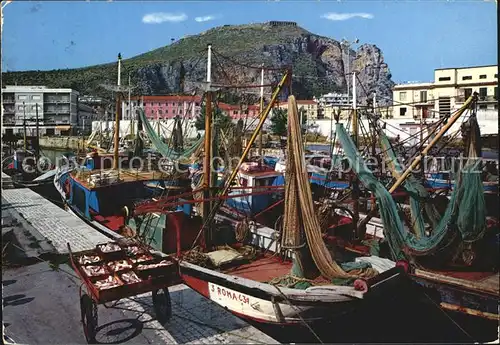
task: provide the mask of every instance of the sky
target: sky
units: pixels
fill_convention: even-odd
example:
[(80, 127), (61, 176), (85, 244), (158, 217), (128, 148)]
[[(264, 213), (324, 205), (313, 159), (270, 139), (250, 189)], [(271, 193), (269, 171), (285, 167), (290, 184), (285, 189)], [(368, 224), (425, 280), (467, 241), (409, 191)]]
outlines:
[(119, 51), (125, 59), (170, 44), (171, 38), (179, 39), (186, 35), (193, 35), (217, 26), (228, 24), (241, 24), (274, 20), (293, 21), (313, 33), (339, 40), (344, 38), (377, 45), (381, 50), (395, 82), (421, 81), (433, 81), (434, 69), (439, 68), (497, 64), (497, 6), (493, 0), (447, 1), (426, 0), (416, 1), (359, 1), (353, 0), (337, 1), (299, 0), (251, 1), (151, 1), (147, 2), (131, 1), (53, 1), (26, 1), (14, 0), (4, 8), (4, 22), (2, 42), (2, 71), (43, 70), (80, 67), (115, 61)]

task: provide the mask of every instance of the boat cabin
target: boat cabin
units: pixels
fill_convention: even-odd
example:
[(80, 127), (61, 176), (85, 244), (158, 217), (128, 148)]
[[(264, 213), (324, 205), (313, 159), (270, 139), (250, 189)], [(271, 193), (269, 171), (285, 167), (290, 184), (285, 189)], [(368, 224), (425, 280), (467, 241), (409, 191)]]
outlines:
[[(284, 185), (284, 178), (283, 174), (266, 165), (260, 165), (256, 162), (248, 162), (242, 164), (236, 178), (236, 187), (242, 187), (229, 193), (231, 195), (256, 193), (266, 191), (268, 186), (277, 186)], [(282, 197), (276, 193), (271, 194), (251, 195), (228, 199), (226, 205), (239, 211), (245, 214), (257, 214), (280, 199)]]

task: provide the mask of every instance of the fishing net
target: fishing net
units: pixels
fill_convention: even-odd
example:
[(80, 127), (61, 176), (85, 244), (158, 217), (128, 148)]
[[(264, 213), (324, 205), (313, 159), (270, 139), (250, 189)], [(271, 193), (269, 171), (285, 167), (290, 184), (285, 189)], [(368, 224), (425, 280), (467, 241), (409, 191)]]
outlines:
[(163, 142), (160, 136), (156, 132), (151, 124), (146, 117), (143, 109), (138, 109), (140, 119), (144, 125), (145, 130), (155, 149), (159, 151), (162, 156), (172, 159), (178, 159), (182, 157), (187, 158), (197, 151), (204, 140), (204, 136), (200, 137), (192, 146), (181, 152), (177, 152), (167, 144)]
[[(486, 227), (485, 204), (481, 177), (477, 168), (479, 161), (475, 155), (469, 157), (464, 167), (458, 175), (456, 183), (445, 212), (434, 227), (429, 235), (422, 233), (420, 237), (413, 233), (406, 230), (399, 215), (396, 203), (389, 192), (367, 167), (352, 140), (341, 124), (337, 124), (337, 134), (346, 155), (351, 160), (351, 165), (362, 183), (375, 195), (382, 221), (384, 225), (384, 232), (392, 252), (394, 259), (402, 259), (406, 257), (405, 253), (416, 255), (426, 255), (435, 251), (450, 243), (449, 235), (453, 236), (459, 233), (464, 241), (475, 241), (481, 237)], [(415, 184), (410, 182), (405, 188), (413, 188), (418, 196), (419, 188)], [(401, 171), (402, 167), (394, 164), (397, 170)]]
[[(304, 157), (304, 150), (301, 138), (301, 129), (295, 97), (290, 96), (288, 102), (288, 136), (287, 159), (287, 176), (285, 186), (285, 202), (284, 223), (282, 237), (282, 246), (292, 248), (303, 248), (295, 250), (295, 261), (292, 270), (293, 275), (303, 279), (309, 253), (316, 267), (324, 278), (331, 280), (338, 278), (372, 277), (378, 273), (372, 269), (357, 270), (355, 274), (345, 272), (333, 259), (323, 239), (320, 224), (314, 207), (309, 180)], [(302, 230), (305, 234), (305, 247), (301, 236)], [(308, 248), (309, 252), (303, 250)]]
[[(403, 186), (410, 196), (410, 205), (411, 215), (413, 220), (412, 224), (412, 228), (416, 237), (419, 238), (425, 236), (425, 222), (424, 213), (430, 221), (433, 228), (437, 226), (439, 221), (440, 215), (435, 208), (433, 204), (428, 202), (429, 194), (425, 188), (415, 177), (410, 175), (404, 182)], [(381, 147), (387, 158), (387, 162), (391, 168), (391, 172), (394, 178), (398, 179), (404, 171), (388, 138), (382, 131), (379, 135)]]

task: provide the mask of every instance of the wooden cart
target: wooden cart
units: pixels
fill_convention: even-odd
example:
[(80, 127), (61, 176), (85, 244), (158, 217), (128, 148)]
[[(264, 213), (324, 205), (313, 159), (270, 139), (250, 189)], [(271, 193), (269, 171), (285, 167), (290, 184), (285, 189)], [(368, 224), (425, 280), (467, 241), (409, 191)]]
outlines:
[[(152, 291), (152, 300), (157, 319), (162, 324), (168, 322), (171, 316), (171, 302), (168, 287), (180, 283), (177, 263), (168, 256), (160, 256), (151, 252), (145, 247), (135, 241), (126, 240), (117, 242), (110, 242), (97, 245), (96, 249), (76, 253), (72, 253), (69, 243), (67, 245), (72, 266), (82, 281), (79, 291), (82, 324), (87, 343), (95, 343), (98, 323), (97, 305), (102, 304), (107, 308), (111, 308), (106, 303)], [(140, 281), (132, 282), (124, 280), (123, 274), (134, 275)], [(110, 252), (106, 252), (101, 249), (111, 245), (121, 249)], [(106, 287), (101, 284), (106, 281), (111, 281), (116, 286)], [(119, 267), (115, 265), (118, 261), (122, 263), (126, 262), (130, 267)], [(128, 249), (136, 247), (140, 251), (134, 255)], [(98, 274), (89, 274), (89, 267), (93, 268)], [(146, 268), (160, 264), (161, 266)]]

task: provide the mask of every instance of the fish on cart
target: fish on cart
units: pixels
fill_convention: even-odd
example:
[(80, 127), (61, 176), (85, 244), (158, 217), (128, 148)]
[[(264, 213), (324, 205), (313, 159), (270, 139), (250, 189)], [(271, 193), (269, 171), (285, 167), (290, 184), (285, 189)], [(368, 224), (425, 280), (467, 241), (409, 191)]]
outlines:
[(119, 277), (127, 284), (137, 283), (141, 281), (141, 279), (132, 271), (132, 272), (124, 273)]
[(101, 260), (100, 256), (96, 255), (84, 255), (79, 258), (79, 263), (83, 265), (94, 263), (101, 261)]
[(153, 259), (154, 258), (150, 255), (146, 254), (143, 254), (131, 259), (131, 261), (134, 263), (136, 263), (148, 261)]
[(112, 261), (108, 263), (108, 266), (114, 271), (118, 271), (130, 268), (132, 268), (132, 265), (126, 260), (120, 260), (116, 261)]
[(98, 245), (98, 247), (102, 252), (106, 253), (117, 252), (122, 250), (120, 246), (112, 242), (109, 243), (100, 245)]
[(143, 254), (144, 252), (145, 251), (141, 248), (137, 246), (130, 246), (126, 248), (127, 253), (134, 256), (139, 254)]
[[(96, 343), (96, 336), (98, 329), (98, 320), (97, 305), (102, 304), (151, 292), (153, 307), (159, 324), (165, 325), (172, 315), (170, 294), (167, 287), (179, 284), (178, 267), (172, 262), (164, 261), (167, 265), (160, 263), (161, 270), (171, 274), (165, 276), (164, 272), (150, 272), (147, 277), (139, 278), (137, 271), (133, 272), (133, 266), (129, 259), (116, 258), (109, 260), (113, 255), (103, 255), (103, 252), (118, 252), (125, 253), (114, 243), (97, 245), (95, 250), (73, 254), (69, 242), (67, 245), (71, 264), (76, 273), (83, 282), (84, 287), (79, 290), (83, 330), (88, 343)], [(84, 255), (98, 257), (100, 253), (102, 266), (94, 264), (85, 266), (81, 263)], [(141, 256), (149, 260), (153, 259), (152, 255), (145, 255), (146, 249)], [(116, 273), (110, 271), (118, 271), (122, 269), (129, 269)]]
[(101, 280), (96, 281), (94, 284), (99, 290), (103, 290), (113, 288), (122, 285), (117, 279), (117, 278), (113, 276), (109, 276), (108, 278)]
[(105, 274), (107, 273), (105, 267), (101, 266), (82, 266), (82, 268), (86, 275), (90, 277), (100, 276)]
[(145, 270), (152, 269), (164, 266), (167, 266), (171, 264), (172, 263), (166, 260), (163, 260), (158, 263), (152, 264), (139, 264), (137, 267), (138, 270)]

